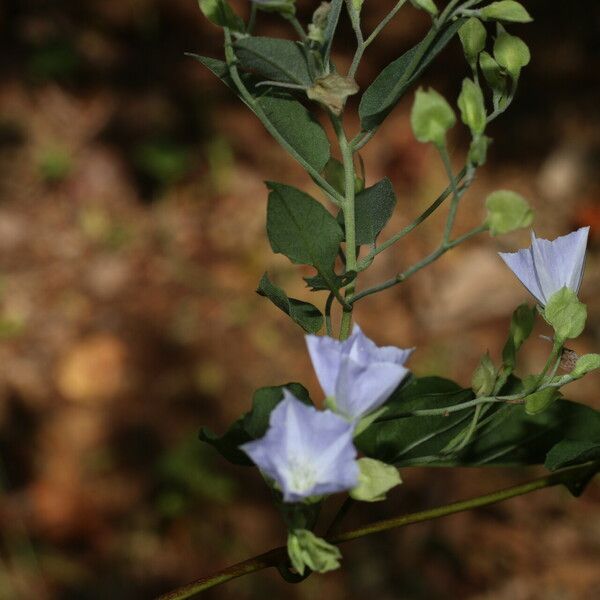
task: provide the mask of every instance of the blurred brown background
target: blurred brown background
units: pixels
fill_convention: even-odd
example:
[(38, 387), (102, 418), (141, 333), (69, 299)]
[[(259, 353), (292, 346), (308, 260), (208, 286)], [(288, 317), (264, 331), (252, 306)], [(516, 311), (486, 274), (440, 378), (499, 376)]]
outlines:
[[(0, 577), (1, 599), (145, 599), (282, 542), (284, 531), (257, 472), (230, 467), (195, 438), (203, 423), (221, 431), (248, 406), (254, 388), (299, 379), (320, 397), (299, 330), (253, 290), (266, 267), (293, 295), (305, 295), (298, 269), (270, 253), (265, 236), (265, 178), (284, 181), (317, 193), (307, 177), (271, 140), (254, 117), (212, 76), (184, 54), (187, 50), (220, 57), (220, 32), (203, 19), (194, 0), (5, 0), (0, 6)], [(578, 502), (556, 489), (483, 510), (359, 541), (344, 547), (344, 569), (294, 587), (283, 584), (275, 573), (263, 572), (207, 593), (205, 598), (390, 599), (591, 599), (600, 597), (600, 486), (597, 481)], [(597, 0), (573, 2), (534, 0), (525, 3), (536, 19), (532, 25), (509, 27), (530, 44), (533, 56), (512, 109), (493, 125), (491, 157), (462, 205), (460, 228), (481, 223), (483, 197), (494, 188), (511, 188), (525, 194), (537, 209), (536, 232), (549, 238), (588, 223), (593, 233), (582, 296), (590, 305), (589, 327), (574, 349), (597, 352), (600, 346), (600, 229), (598, 37), (600, 10)], [(416, 374), (440, 373), (467, 384), (481, 353), (499, 354), (512, 309), (528, 296), (494, 253), (527, 245), (527, 232), (497, 240), (484, 236), (455, 251), (408, 283), (359, 304), (358, 321), (378, 343), (419, 346), (411, 365)], [(389, 174), (399, 195), (398, 211), (387, 231), (394, 232), (426, 206), (446, 184), (435, 151), (414, 141), (408, 123), (410, 93), (363, 152), (370, 184)], [(440, 504), (523, 480), (536, 470), (412, 470), (403, 473), (405, 483), (386, 503), (355, 511), (347, 524)], [(368, 53), (358, 77), (362, 85), (426, 31), (427, 18), (406, 7)], [(438, 240), (441, 222), (435, 218), (414, 236), (378, 259), (362, 285), (382, 280), (425, 254)], [(455, 99), (466, 70), (458, 42), (453, 42), (428, 73), (425, 81)], [(599, 377), (590, 377), (571, 387), (571, 398), (600, 408)], [(549, 348), (537, 336), (526, 347), (524, 368), (539, 368)], [(368, 29), (393, 2), (366, 0), (364, 11)], [(347, 65), (354, 40), (345, 23), (335, 60)], [(262, 34), (289, 36), (291, 32), (275, 18), (263, 18)], [(458, 168), (467, 140), (457, 130), (452, 142)], [(318, 3), (299, 1), (304, 19)]]

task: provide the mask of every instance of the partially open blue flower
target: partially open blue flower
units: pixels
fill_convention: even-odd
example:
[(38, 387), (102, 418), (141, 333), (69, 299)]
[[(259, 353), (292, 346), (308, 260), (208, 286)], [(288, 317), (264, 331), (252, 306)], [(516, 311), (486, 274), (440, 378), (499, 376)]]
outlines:
[(357, 420), (379, 408), (389, 397), (410, 371), (404, 366), (414, 349), (402, 349), (394, 347), (377, 347), (375, 343), (363, 334), (359, 327), (355, 326), (352, 334), (345, 342), (328, 337), (310, 335), (306, 336), (309, 353), (319, 381), (326, 396), (334, 399), (337, 411), (350, 420)]
[(357, 453), (352, 441), (354, 429), (350, 423), (330, 411), (320, 411), (303, 403), (287, 390), (284, 390), (284, 398), (271, 413), (269, 429), (264, 437), (241, 446), (263, 473), (277, 484), (286, 502), (299, 502), (306, 498), (344, 491), (354, 488), (358, 484), (359, 469), (356, 459)]
[(565, 286), (577, 294), (580, 287), (583, 275), (589, 227), (583, 227), (576, 231), (551, 241), (537, 238), (532, 231), (532, 242), (530, 247), (514, 253), (500, 253), (501, 258), (543, 307), (553, 295)]

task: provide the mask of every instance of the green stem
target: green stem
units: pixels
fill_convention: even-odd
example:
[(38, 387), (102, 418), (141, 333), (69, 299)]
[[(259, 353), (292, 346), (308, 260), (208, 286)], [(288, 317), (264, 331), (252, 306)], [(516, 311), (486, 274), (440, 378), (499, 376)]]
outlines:
[[(332, 115), (332, 122), (338, 139), (344, 170), (345, 194), (342, 206), (345, 230), (345, 239), (346, 271), (355, 271), (357, 267), (356, 233), (355, 210), (355, 169), (352, 148), (347, 139), (341, 119)], [(346, 306), (343, 311), (340, 333), (340, 339), (346, 339), (350, 336), (352, 321), (352, 306)], [(347, 286), (345, 293), (347, 299), (353, 296), (355, 289), (355, 280)]]
[[(338, 544), (364, 537), (368, 535), (438, 518), (473, 509), (498, 503), (519, 496), (525, 495), (541, 489), (562, 485), (581, 489), (600, 469), (600, 461), (563, 469), (526, 483), (474, 498), (373, 523), (367, 526), (335, 535), (327, 540), (331, 543)], [(286, 563), (287, 559), (287, 547), (281, 546), (227, 568), (211, 576), (206, 577), (161, 596), (157, 600), (187, 600), (206, 590), (216, 587), (233, 579)]]
[(449, 241), (457, 214), (460, 199), (464, 192), (460, 193), (458, 188), (457, 179), (454, 174), (449, 155), (446, 146), (438, 146), (438, 150), (442, 159), (446, 173), (450, 182), (450, 187), (453, 194), (447, 219), (443, 238), (444, 244)]
[(226, 27), (224, 27), (225, 43), (225, 56), (231, 78), (239, 94), (243, 100), (254, 112), (274, 139), (309, 173), (317, 184), (327, 195), (331, 201), (338, 205), (344, 200), (340, 193), (322, 177), (320, 173), (301, 156), (280, 134), (270, 121), (254, 97), (245, 86), (239, 74), (236, 63), (236, 59), (232, 44), (231, 31)]
[(353, 304), (362, 299), (368, 296), (390, 288), (404, 281), (422, 269), (426, 267), (438, 259), (449, 250), (454, 248), (469, 239), (487, 230), (488, 225), (481, 225), (453, 240), (441, 245), (433, 252), (422, 260), (403, 272), (390, 279), (354, 295), (347, 299), (348, 303)]
[[(382, 252), (383, 252), (409, 234), (437, 210), (444, 202), (452, 192), (452, 187), (449, 185), (427, 209), (416, 218), (416, 219), (403, 229), (372, 250), (363, 260), (365, 264), (369, 264), (369, 261)], [(464, 167), (456, 178), (459, 183), (465, 176), (467, 172), (467, 167)]]
[(399, 0), (389, 13), (384, 18), (377, 26), (364, 42), (364, 49), (366, 49), (376, 38), (379, 34), (395, 16), (402, 6), (406, 4), (407, 0)]
[(353, 7), (352, 0), (346, 0), (346, 4), (348, 12), (355, 35), (357, 43), (357, 47), (348, 74), (348, 78), (354, 78), (355, 75), (363, 55), (366, 48), (361, 28), (359, 12)]
[(331, 316), (331, 311), (333, 302), (335, 298), (335, 295), (332, 291), (328, 296), (325, 307), (325, 317), (326, 333), (328, 337), (333, 337), (333, 332)]

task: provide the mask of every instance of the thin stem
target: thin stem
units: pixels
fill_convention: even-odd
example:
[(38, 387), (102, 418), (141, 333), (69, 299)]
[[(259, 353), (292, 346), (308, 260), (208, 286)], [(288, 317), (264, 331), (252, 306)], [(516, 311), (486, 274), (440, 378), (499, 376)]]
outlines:
[(325, 307), (325, 318), (326, 332), (328, 337), (333, 337), (333, 332), (331, 316), (331, 311), (333, 302), (335, 298), (335, 295), (332, 291), (328, 296)]
[(371, 534), (389, 530), (411, 524), (422, 522), (481, 507), (490, 505), (546, 488), (561, 485), (567, 485), (589, 480), (590, 474), (598, 473), (600, 463), (589, 463), (575, 467), (564, 469), (526, 483), (478, 497), (395, 518), (380, 521), (367, 526), (346, 532), (336, 536), (329, 540), (332, 543), (338, 544), (360, 538)]
[(458, 189), (457, 180), (454, 174), (447, 148), (444, 144), (443, 146), (437, 146), (439, 152), (445, 169), (450, 182), (450, 186), (453, 196), (451, 202), (443, 237), (444, 244), (447, 243), (450, 238), (458, 209), (459, 202), (462, 195)]
[(286, 18), (290, 23), (302, 41), (305, 42), (307, 38), (306, 32), (298, 20), (294, 15), (291, 15), (286, 17)]
[(320, 173), (301, 156), (281, 135), (268, 118), (260, 105), (244, 84), (239, 74), (236, 63), (236, 59), (232, 44), (231, 32), (228, 27), (224, 27), (225, 43), (225, 56), (231, 78), (239, 94), (243, 100), (253, 111), (261, 121), (266, 129), (272, 136), (312, 177), (317, 184), (327, 195), (331, 201), (338, 205), (344, 200), (341, 194), (322, 177)]
[(336, 533), (336, 531), (339, 527), (340, 524), (354, 504), (354, 501), (349, 495), (344, 501), (331, 522), (325, 533), (325, 538), (329, 538)]
[(362, 299), (368, 296), (390, 288), (404, 281), (422, 269), (426, 267), (438, 259), (449, 250), (454, 248), (469, 239), (487, 230), (488, 225), (482, 225), (473, 229), (461, 236), (445, 244), (440, 245), (436, 250), (422, 260), (403, 272), (386, 281), (364, 290), (347, 299), (351, 305)]
[(251, 9), (249, 21), (246, 28), (246, 32), (250, 35), (253, 31), (256, 23), (256, 19), (258, 10), (258, 6), (255, 2), (251, 2)]
[[(485, 495), (406, 515), (373, 523), (367, 526), (335, 535), (327, 540), (331, 543), (338, 544), (364, 537), (368, 535), (438, 518), (497, 503), (542, 489), (560, 485), (564, 485), (581, 490), (600, 469), (600, 461), (563, 469), (529, 482)], [(284, 564), (287, 560), (287, 547), (281, 546), (227, 568), (219, 572), (161, 596), (157, 600), (187, 600), (206, 590), (223, 584), (235, 578)]]
[[(436, 211), (444, 202), (452, 192), (452, 187), (449, 185), (427, 209), (422, 213), (412, 222), (403, 229), (382, 243), (371, 251), (368, 256), (363, 259), (366, 265), (373, 258), (393, 245), (410, 233)], [(459, 183), (465, 176), (467, 172), (467, 167), (464, 167), (456, 178)]]
[(395, 16), (402, 7), (408, 0), (399, 0), (389, 13), (384, 18), (377, 26), (364, 42), (364, 49), (366, 49), (376, 38), (379, 34)]
[(366, 47), (365, 45), (360, 22), (360, 16), (358, 12), (354, 7), (351, 0), (346, 0), (347, 9), (356, 38), (357, 46), (347, 77), (354, 78)]

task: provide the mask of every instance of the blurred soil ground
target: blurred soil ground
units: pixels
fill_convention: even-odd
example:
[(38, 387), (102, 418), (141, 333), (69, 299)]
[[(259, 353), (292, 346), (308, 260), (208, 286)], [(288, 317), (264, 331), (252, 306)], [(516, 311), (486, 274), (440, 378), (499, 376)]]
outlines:
[[(145, 599), (282, 542), (284, 532), (257, 472), (230, 467), (195, 439), (201, 424), (221, 431), (248, 406), (254, 388), (298, 379), (320, 397), (300, 332), (253, 290), (265, 269), (294, 296), (306, 295), (297, 269), (270, 253), (264, 230), (266, 192), (262, 180), (278, 179), (316, 192), (301, 170), (271, 141), (254, 117), (184, 51), (219, 56), (220, 32), (204, 22), (193, 0), (108, 0), (68, 1), (4, 0), (0, 12), (0, 599)], [(597, 481), (578, 502), (559, 489), (364, 540), (344, 547), (345, 565), (341, 571), (290, 588), (273, 573), (256, 574), (206, 594), (207, 599), (299, 598), (361, 599), (589, 600), (600, 597), (600, 486)], [(500, 186), (523, 192), (537, 209), (536, 232), (549, 238), (588, 223), (594, 227), (582, 296), (590, 307), (589, 327), (574, 348), (580, 352), (598, 351), (600, 340), (600, 182), (597, 177), (600, 147), (597, 31), (600, 9), (594, 0), (573, 3), (527, 1), (536, 22), (511, 28), (530, 42), (533, 54), (513, 109), (491, 129), (495, 141), (487, 164), (462, 206), (459, 228), (480, 223), (484, 195)], [(512, 309), (528, 297), (494, 253), (527, 245), (526, 232), (497, 240), (484, 236), (455, 251), (407, 283), (359, 305), (358, 322), (380, 343), (419, 347), (411, 364), (417, 374), (439, 373), (465, 384), (484, 351), (498, 357)], [(434, 151), (414, 141), (408, 122), (410, 93), (364, 151), (369, 183), (390, 175), (400, 202), (388, 232), (394, 232), (424, 208), (447, 183)], [(530, 470), (411, 470), (403, 474), (405, 483), (386, 503), (355, 511), (347, 525), (435, 505), (513, 484), (531, 475)], [(384, 32), (367, 57), (359, 77), (362, 86), (426, 30), (427, 21), (410, 8)], [(377, 260), (362, 284), (379, 281), (421, 257), (436, 243), (441, 220), (433, 219), (408, 241)], [(466, 69), (457, 43), (453, 43), (429, 72), (424, 82), (455, 98)], [(571, 398), (600, 408), (599, 377), (590, 377), (571, 387)], [(539, 366), (549, 348), (536, 337), (527, 345), (525, 369)], [(346, 23), (346, 40), (334, 49), (340, 65), (347, 64), (353, 41)], [(365, 2), (368, 25), (374, 24), (390, 2)], [(264, 34), (290, 35), (274, 18), (265, 19)], [(467, 141), (458, 136), (452, 140), (458, 167)], [(303, 18), (316, 3), (299, 1)]]

